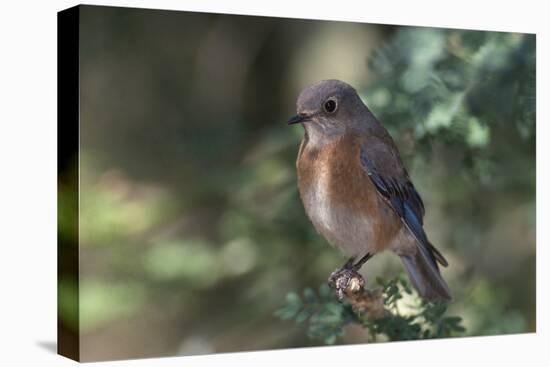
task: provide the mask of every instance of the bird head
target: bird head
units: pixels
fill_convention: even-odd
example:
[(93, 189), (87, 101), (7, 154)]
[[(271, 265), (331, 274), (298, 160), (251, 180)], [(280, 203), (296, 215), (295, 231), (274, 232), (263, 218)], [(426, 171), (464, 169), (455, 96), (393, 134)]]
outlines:
[(353, 87), (346, 83), (338, 80), (323, 80), (303, 90), (299, 96), (297, 102), (297, 114), (288, 120), (288, 124), (302, 123), (308, 135), (323, 136), (328, 137), (341, 135), (358, 128), (365, 123), (364, 118), (361, 118), (366, 111), (369, 116), (370, 112), (361, 100), (356, 91)]

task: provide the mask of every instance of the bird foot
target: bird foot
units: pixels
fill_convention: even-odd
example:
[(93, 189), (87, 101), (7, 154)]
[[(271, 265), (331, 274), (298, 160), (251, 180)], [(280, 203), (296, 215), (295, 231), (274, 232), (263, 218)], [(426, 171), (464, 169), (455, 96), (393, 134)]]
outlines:
[(329, 286), (335, 289), (336, 295), (339, 300), (343, 299), (345, 294), (353, 294), (358, 292), (362, 290), (365, 284), (364, 278), (352, 267), (344, 267), (335, 270), (330, 276), (328, 280)]

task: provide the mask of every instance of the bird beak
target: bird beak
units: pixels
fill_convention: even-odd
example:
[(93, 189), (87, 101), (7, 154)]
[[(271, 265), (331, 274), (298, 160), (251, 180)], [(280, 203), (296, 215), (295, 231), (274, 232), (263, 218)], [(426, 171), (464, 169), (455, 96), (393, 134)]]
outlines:
[(297, 114), (289, 119), (287, 122), (288, 125), (296, 124), (297, 123), (301, 123), (307, 120), (308, 118), (308, 116), (304, 114)]

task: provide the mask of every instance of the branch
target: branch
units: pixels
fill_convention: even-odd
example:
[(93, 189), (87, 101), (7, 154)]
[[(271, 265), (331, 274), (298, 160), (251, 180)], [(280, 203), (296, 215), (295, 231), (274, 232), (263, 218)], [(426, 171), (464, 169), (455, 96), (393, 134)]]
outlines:
[(351, 304), (353, 312), (357, 315), (359, 319), (364, 319), (375, 320), (390, 315), (389, 311), (384, 306), (384, 296), (382, 288), (368, 289), (364, 288), (365, 282), (364, 278), (356, 271), (348, 269), (338, 269), (329, 276), (329, 286), (335, 289), (338, 299), (341, 300), (345, 297)]

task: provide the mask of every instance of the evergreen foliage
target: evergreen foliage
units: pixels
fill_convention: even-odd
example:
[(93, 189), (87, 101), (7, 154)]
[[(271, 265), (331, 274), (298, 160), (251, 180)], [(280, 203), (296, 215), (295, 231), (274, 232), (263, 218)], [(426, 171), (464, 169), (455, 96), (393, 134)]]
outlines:
[[(378, 318), (372, 318), (367, 314), (359, 315), (354, 312), (351, 305), (347, 299), (340, 302), (326, 284), (321, 285), (316, 293), (312, 288), (306, 288), (301, 295), (294, 293), (287, 294), (286, 304), (275, 312), (275, 316), (283, 320), (294, 320), (298, 325), (308, 321), (308, 336), (313, 339), (321, 339), (327, 344), (334, 344), (344, 333), (344, 326), (351, 324), (359, 324), (368, 331), (369, 339), (373, 341), (382, 340), (409, 340), (446, 337), (461, 335), (465, 330), (461, 323), (461, 318), (456, 316), (444, 316), (447, 308), (445, 303), (431, 303), (420, 300), (416, 292), (404, 277), (399, 276), (388, 281), (377, 279), (377, 283), (382, 287), (384, 303), (387, 312), (386, 316)], [(404, 294), (409, 296), (405, 301)]]
[(532, 149), (535, 132), (535, 91), (536, 51), (534, 35), (526, 34), (409, 27), (402, 27), (392, 40), (376, 51), (367, 64), (376, 79), (362, 90), (363, 96), (371, 108), (398, 141), (414, 140), (415, 156), (429, 156), (434, 142), (442, 143), (461, 151), (464, 156), (464, 166), (473, 176), (487, 186), (494, 184), (496, 176), (509, 177), (499, 172), (497, 167), (510, 152), (507, 148), (490, 143), (494, 140), (502, 140), (501, 135), (518, 134), (522, 140), (524, 149)]

